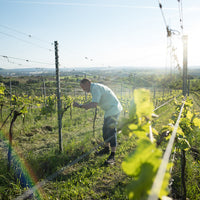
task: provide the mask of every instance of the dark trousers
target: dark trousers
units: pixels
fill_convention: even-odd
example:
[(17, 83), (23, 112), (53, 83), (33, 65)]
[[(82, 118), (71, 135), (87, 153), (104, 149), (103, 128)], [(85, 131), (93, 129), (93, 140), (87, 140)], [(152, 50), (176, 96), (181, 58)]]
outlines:
[(117, 126), (119, 115), (114, 115), (116, 116), (111, 116), (104, 118), (103, 131), (103, 138), (105, 142), (110, 143), (111, 148), (112, 147), (116, 147), (117, 145)]

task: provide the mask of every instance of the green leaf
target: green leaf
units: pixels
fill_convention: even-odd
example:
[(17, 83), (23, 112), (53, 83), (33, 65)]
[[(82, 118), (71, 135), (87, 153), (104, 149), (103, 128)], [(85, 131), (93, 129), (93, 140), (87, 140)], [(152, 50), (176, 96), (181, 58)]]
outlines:
[(180, 127), (178, 127), (177, 132), (177, 139), (178, 141), (176, 145), (177, 148), (187, 151), (188, 149), (189, 151), (190, 145), (188, 141), (187, 138), (184, 133)]
[(138, 89), (134, 91), (134, 99), (136, 106), (136, 114), (139, 120), (139, 124), (143, 123), (142, 122), (143, 117), (147, 117), (150, 121), (151, 117), (151, 116), (153, 112), (153, 104), (150, 100), (150, 91), (145, 89)]
[(122, 163), (122, 167), (126, 174), (131, 175), (137, 176), (139, 174), (140, 170), (140, 165), (146, 162), (150, 163), (154, 163), (156, 161), (160, 160), (160, 158), (162, 154), (160, 150), (156, 148), (155, 144), (153, 144), (147, 139), (144, 139), (140, 140), (137, 147), (135, 151), (129, 155), (127, 159)]
[(190, 112), (192, 111), (188, 111), (186, 116), (188, 120), (189, 118), (190, 122), (191, 120), (193, 116), (194, 115)]
[(132, 119), (136, 117), (136, 105), (134, 100), (133, 99), (130, 103), (130, 109), (129, 114), (129, 118)]
[(133, 131), (138, 129), (138, 125), (136, 124), (130, 124), (129, 127), (129, 129)]
[(3, 95), (4, 95), (4, 92), (6, 88), (5, 87), (3, 83), (0, 83), (0, 94)]
[(198, 118), (194, 118), (193, 122), (194, 124), (194, 126), (196, 126), (200, 128), (200, 119)]
[(155, 144), (153, 144), (147, 139), (144, 139), (140, 140), (137, 147), (135, 151), (129, 155), (127, 159), (122, 163), (122, 168), (127, 175), (134, 176), (136, 180), (132, 182), (129, 186), (129, 198), (132, 199), (145, 199), (146, 196), (152, 185), (154, 177), (160, 164), (162, 153), (159, 149), (156, 148)]
[(154, 128), (152, 128), (152, 130), (153, 134), (158, 135), (159, 135), (158, 131)]
[(40, 107), (42, 105), (40, 104), (36, 104), (37, 107)]
[(155, 172), (153, 170), (154, 166), (148, 163), (145, 163), (141, 166), (140, 175), (137, 180), (133, 181), (128, 187), (128, 195), (129, 199), (140, 200), (146, 200), (147, 198), (148, 193), (150, 189), (150, 187), (153, 183), (153, 179), (155, 175)]

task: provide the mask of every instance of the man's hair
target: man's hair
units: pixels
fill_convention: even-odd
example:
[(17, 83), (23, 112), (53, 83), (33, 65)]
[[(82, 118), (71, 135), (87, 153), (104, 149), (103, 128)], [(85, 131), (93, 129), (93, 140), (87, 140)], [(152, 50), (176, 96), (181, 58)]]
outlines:
[(91, 83), (91, 81), (89, 79), (85, 78), (81, 80), (80, 83), (80, 84)]

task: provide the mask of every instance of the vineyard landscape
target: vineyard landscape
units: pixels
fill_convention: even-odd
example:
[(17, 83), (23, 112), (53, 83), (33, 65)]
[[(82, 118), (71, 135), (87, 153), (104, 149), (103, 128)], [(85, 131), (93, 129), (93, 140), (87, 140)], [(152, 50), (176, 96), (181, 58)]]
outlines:
[[(182, 74), (178, 72), (171, 74), (167, 73), (163, 70), (154, 69), (114, 68), (103, 68), (105, 69), (61, 70), (60, 77), (61, 99), (62, 140), (63, 150), (59, 150), (59, 137), (56, 76), (54, 70), (33, 74), (24, 71), (14, 72), (1, 69), (0, 84), (0, 194), (1, 200), (20, 199), (60, 199), (115, 199), (120, 200), (129, 199), (140, 200), (151, 199), (150, 195), (158, 172), (164, 158), (166, 150), (174, 134), (173, 144), (160, 187), (158, 198), (163, 199), (185, 199), (196, 200), (200, 199), (200, 105), (199, 101), (200, 95), (200, 69), (189, 69), (190, 87), (185, 98), (183, 95), (182, 86), (183, 85)], [(118, 126), (118, 145), (116, 153), (116, 163), (112, 165), (103, 165), (108, 156), (96, 156), (95, 152), (103, 147), (102, 128), (104, 113), (100, 108), (86, 110), (73, 107), (73, 100), (82, 104), (91, 101), (91, 94), (82, 91), (79, 84), (85, 76), (94, 82), (102, 83), (108, 86), (115, 92), (123, 107)]]
[[(173, 1), (154, 1), (144, 0), (140, 1), (120, 0), (73, 0), (11, 1), (1, 0), (0, 5), (0, 157), (0, 200), (129, 200), (200, 200), (200, 59), (198, 46), (200, 31), (199, 25), (200, 17), (200, 0), (186, 1), (181, 0)], [(100, 155), (103, 150), (104, 154)]]

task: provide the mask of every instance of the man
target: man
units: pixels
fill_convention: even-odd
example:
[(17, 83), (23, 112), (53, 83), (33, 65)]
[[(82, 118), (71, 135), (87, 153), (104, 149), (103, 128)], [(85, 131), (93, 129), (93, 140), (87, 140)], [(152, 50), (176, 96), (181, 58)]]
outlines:
[(97, 83), (93, 83), (88, 79), (82, 79), (80, 83), (80, 87), (86, 92), (91, 92), (92, 96), (92, 102), (88, 103), (82, 105), (75, 102), (74, 103), (74, 107), (82, 108), (86, 109), (95, 108), (99, 106), (105, 111), (103, 129), (103, 138), (105, 142), (105, 148), (98, 152), (99, 155), (105, 154), (109, 154), (110, 153), (109, 148), (110, 145), (111, 149), (111, 153), (107, 160), (106, 159), (106, 164), (113, 164), (115, 161), (115, 155), (117, 143), (117, 122), (119, 118), (120, 112), (122, 111), (122, 107), (119, 101), (116, 96), (111, 89), (106, 86), (102, 84)]

